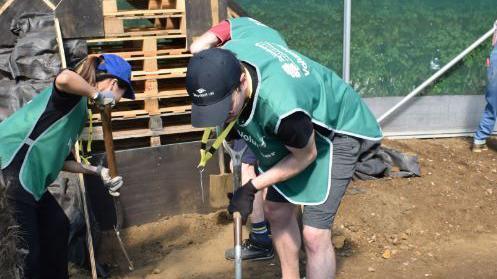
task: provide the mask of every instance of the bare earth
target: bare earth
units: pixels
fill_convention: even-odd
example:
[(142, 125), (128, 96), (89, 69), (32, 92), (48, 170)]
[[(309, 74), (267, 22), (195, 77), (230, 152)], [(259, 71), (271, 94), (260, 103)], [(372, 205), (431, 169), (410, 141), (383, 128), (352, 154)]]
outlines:
[[(338, 257), (338, 278), (497, 278), (497, 223), (496, 219), (497, 199), (497, 141), (491, 142), (489, 151), (478, 154), (470, 153), (470, 140), (463, 138), (458, 139), (385, 141), (385, 145), (406, 152), (419, 154), (423, 177), (407, 179), (388, 179), (353, 182), (350, 186), (341, 206), (333, 228)], [(155, 223), (127, 229), (125, 238), (129, 245), (131, 255), (135, 262), (136, 269), (132, 272), (127, 271), (125, 262), (118, 250), (117, 243), (103, 247), (100, 253), (105, 262), (114, 263), (112, 272), (115, 278), (233, 278), (233, 263), (224, 259), (224, 250), (232, 245), (232, 226), (222, 212), (207, 215), (191, 215), (177, 216)], [(244, 263), (244, 278), (277, 278), (281, 276), (277, 259), (270, 261)], [(72, 268), (72, 278), (82, 278), (86, 275)], [(304, 265), (305, 257), (302, 252), (302, 276), (305, 275)]]

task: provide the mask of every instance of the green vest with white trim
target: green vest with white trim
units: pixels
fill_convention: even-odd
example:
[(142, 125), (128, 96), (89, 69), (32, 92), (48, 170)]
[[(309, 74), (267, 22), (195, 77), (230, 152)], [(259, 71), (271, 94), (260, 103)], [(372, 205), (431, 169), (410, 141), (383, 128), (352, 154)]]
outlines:
[[(222, 47), (233, 52), (238, 59), (255, 67), (257, 71), (259, 84), (252, 97), (254, 101), (249, 118), (244, 122), (238, 122), (236, 128), (241, 137), (247, 142), (258, 158), (260, 169), (264, 172), (273, 166), (290, 153), (276, 136), (281, 120), (292, 113), (300, 111), (308, 115), (314, 124), (335, 132), (375, 141), (381, 140), (382, 132), (374, 116), (356, 91), (331, 70), (297, 52), (290, 49), (278, 32), (250, 18), (230, 19), (231, 39)], [(292, 203), (314, 205), (321, 204), (327, 199), (331, 185), (332, 143), (328, 138), (316, 132), (317, 159), (303, 171), (289, 180), (274, 185), (277, 190)]]
[(87, 119), (87, 97), (82, 97), (80, 102), (68, 113), (62, 118), (58, 120), (50, 126), (37, 138), (32, 141), (29, 137), (39, 119), (45, 110), (52, 94), (52, 87), (48, 87), (36, 96), (27, 104), (8, 118), (0, 123), (0, 151), (1, 169), (5, 169), (11, 162), (24, 144), (30, 145), (22, 164), (19, 175), (19, 179), (24, 189), (33, 195), (35, 200), (39, 200), (43, 195), (48, 187), (57, 177), (63, 166), (66, 159), (84, 127)]

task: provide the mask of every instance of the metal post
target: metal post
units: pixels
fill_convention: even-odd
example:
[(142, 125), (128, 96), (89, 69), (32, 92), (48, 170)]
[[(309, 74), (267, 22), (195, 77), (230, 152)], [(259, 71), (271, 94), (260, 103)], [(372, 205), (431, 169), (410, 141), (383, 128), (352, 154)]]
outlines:
[[(235, 279), (242, 279), (242, 257), (241, 253), (242, 233), (242, 218), (240, 212), (233, 212), (234, 224), (234, 238), (235, 260)], [(226, 141), (223, 141), (223, 145), (225, 149), (230, 155), (232, 161), (233, 167), (233, 193), (242, 186), (241, 184), (241, 180), (242, 172), (241, 174), (242, 160), (242, 154), (246, 151), (247, 147), (246, 145), (241, 151), (236, 151), (232, 148), (229, 145)]]
[(343, 75), (342, 77), (345, 82), (350, 83), (350, 52), (351, 30), (351, 0), (344, 0), (344, 27), (343, 50)]
[(461, 60), (473, 50), (481, 44), (486, 40), (493, 35), (495, 28), (494, 27), (458, 55), (442, 68), (434, 74), (410, 93), (394, 106), (378, 118), (377, 120), (380, 124), (383, 121), (400, 107), (418, 94), (452, 67)]

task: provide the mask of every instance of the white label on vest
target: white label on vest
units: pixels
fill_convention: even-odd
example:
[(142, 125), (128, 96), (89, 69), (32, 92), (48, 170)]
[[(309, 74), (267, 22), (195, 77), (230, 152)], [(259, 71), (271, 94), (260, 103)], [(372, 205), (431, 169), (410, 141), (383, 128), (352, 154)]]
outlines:
[(284, 72), (293, 78), (300, 78), (303, 76), (307, 76), (310, 74), (310, 70), (308, 66), (304, 60), (298, 55), (294, 52), (287, 48), (281, 45), (273, 43), (267, 42), (259, 42), (254, 45), (262, 49), (279, 60), (282, 64), (282, 68)]
[(239, 130), (237, 130), (238, 133), (243, 140), (248, 143), (256, 147), (261, 155), (266, 158), (268, 159), (276, 155), (276, 152), (272, 151), (269, 153), (263, 153), (263, 148), (264, 150), (267, 146), (264, 140), (264, 136), (259, 139), (259, 142), (251, 136)]

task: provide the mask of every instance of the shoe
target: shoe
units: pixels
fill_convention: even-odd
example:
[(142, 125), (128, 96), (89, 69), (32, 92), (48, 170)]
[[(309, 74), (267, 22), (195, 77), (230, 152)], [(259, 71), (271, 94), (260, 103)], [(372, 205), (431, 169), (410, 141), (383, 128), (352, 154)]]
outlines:
[[(264, 246), (257, 243), (249, 239), (245, 239), (242, 244), (242, 260), (249, 260), (253, 261), (273, 259), (274, 257), (274, 251), (272, 246)], [(228, 260), (235, 260), (235, 252), (234, 247), (225, 251), (225, 258)]]
[(472, 152), (479, 153), (483, 151), (487, 151), (488, 149), (487, 145), (485, 143), (481, 144), (477, 144), (473, 143), (472, 148)]

